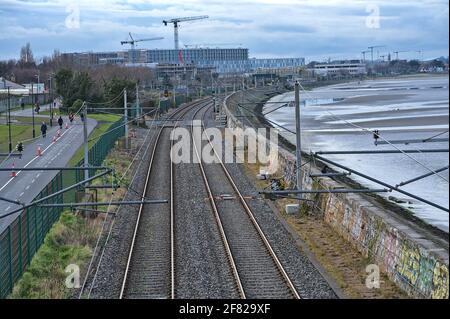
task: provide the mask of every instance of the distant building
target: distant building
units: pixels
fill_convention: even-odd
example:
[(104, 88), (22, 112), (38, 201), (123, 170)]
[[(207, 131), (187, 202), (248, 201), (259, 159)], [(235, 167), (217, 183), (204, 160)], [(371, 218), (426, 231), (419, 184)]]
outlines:
[[(304, 58), (249, 59), (249, 50), (246, 48), (187, 48), (182, 50), (164, 49), (155, 49), (147, 50), (145, 49), (111, 52), (66, 53), (62, 55), (64, 60), (78, 66), (88, 67), (97, 65), (116, 64), (131, 66), (145, 66), (154, 67), (155, 64), (162, 64), (161, 69), (169, 72), (170, 69), (177, 69), (176, 65), (194, 65), (199, 68), (206, 69), (214, 69), (214, 72), (221, 74), (266, 73), (275, 73), (281, 70), (285, 73), (294, 72), (300, 67), (304, 66), (305, 62)], [(168, 65), (175, 65), (171, 68), (168, 68)]]
[(9, 89), (9, 93), (13, 95), (19, 95), (28, 94), (28, 89), (24, 86), (5, 79), (6, 78), (0, 77), (0, 93), (4, 94), (8, 93), (8, 87)]
[(229, 61), (214, 61), (203, 64), (203, 66), (207, 66), (214, 67), (217, 73), (222, 74), (233, 74), (252, 73), (281, 74), (294, 73), (299, 71), (297, 70), (305, 65), (305, 58), (286, 58), (262, 59), (250, 58), (252, 59)]
[(367, 75), (367, 68), (365, 63), (363, 63), (359, 60), (349, 60), (347, 61), (334, 61), (329, 63), (321, 64), (316, 64), (313, 69), (316, 75), (321, 76), (350, 76)]

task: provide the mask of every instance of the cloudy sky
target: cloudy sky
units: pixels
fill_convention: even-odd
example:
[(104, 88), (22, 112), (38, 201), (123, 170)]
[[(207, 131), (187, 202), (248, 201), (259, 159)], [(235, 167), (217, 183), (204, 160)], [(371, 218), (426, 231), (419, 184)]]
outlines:
[(306, 57), (308, 61), (313, 59), (342, 58), (361, 58), (361, 52), (371, 45), (383, 45), (387, 47), (374, 50), (376, 55), (391, 51), (411, 51), (399, 54), (405, 58), (417, 58), (421, 55), (417, 51), (422, 50), (424, 59), (448, 55), (448, 29), (449, 19), (448, 0), (382, 0), (378, 1), (354, 0), (144, 0), (83, 0), (79, 1), (57, 0), (0, 0), (0, 59), (17, 58), (22, 45), (29, 41), (36, 56), (40, 57), (51, 54), (55, 48), (63, 52), (102, 51), (123, 49), (119, 41), (126, 40), (129, 31), (137, 38), (163, 36), (165, 40), (141, 43), (140, 48), (173, 48), (173, 27), (162, 25), (162, 20), (177, 17), (209, 15), (209, 20), (182, 23), (180, 29), (180, 45), (213, 44), (240, 44), (249, 48), (251, 57)]

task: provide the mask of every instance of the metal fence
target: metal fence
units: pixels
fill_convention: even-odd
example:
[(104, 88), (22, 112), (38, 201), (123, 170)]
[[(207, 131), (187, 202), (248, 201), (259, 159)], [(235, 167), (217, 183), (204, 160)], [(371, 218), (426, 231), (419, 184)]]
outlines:
[[(49, 208), (45, 208), (34, 206), (23, 211), (0, 235), (0, 299), (4, 299), (11, 293), (15, 283), (22, 275), (31, 262), (32, 258), (44, 241), (45, 237), (64, 209), (60, 207)], [(123, 118), (111, 126), (108, 133), (100, 137), (96, 143), (91, 147), (89, 152), (90, 164), (93, 166), (100, 166), (115, 143), (124, 133)], [(83, 173), (78, 171), (60, 171), (53, 179), (35, 199), (36, 200), (45, 197), (79, 181), (83, 180)], [(74, 202), (76, 189), (61, 195), (57, 196), (41, 204), (48, 204), (68, 202)], [(80, 161), (76, 166), (83, 166), (83, 161)]]
[[(16, 96), (11, 96), (9, 101), (11, 109), (17, 108), (20, 107), (22, 101), (26, 105), (34, 104), (37, 101), (42, 105), (50, 102), (50, 96), (51, 95), (43, 93), (45, 94), (35, 94), (34, 97), (34, 102), (32, 96), (24, 96), (20, 97)], [(0, 114), (3, 113), (7, 112), (8, 108), (8, 100), (7, 98), (5, 99), (0, 99)]]

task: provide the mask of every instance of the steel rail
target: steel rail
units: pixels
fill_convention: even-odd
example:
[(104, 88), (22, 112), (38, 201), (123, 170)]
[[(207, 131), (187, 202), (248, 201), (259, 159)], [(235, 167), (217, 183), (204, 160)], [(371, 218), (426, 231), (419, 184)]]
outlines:
[[(124, 295), (126, 287), (129, 272), (137, 235), (138, 233), (140, 222), (144, 207), (144, 204), (140, 205), (137, 219), (134, 230), (129, 252), (121, 289), (119, 299), (124, 299)], [(143, 198), (146, 194), (148, 192), (148, 188), (150, 180), (151, 173), (153, 168), (153, 164), (161, 135), (165, 128), (166, 127), (162, 126), (159, 131), (154, 144), (148, 170), (147, 171), (145, 185), (144, 183)], [(167, 120), (168, 120), (179, 114), (186, 110), (186, 112), (196, 106), (200, 102), (195, 102), (183, 108), (176, 110), (174, 114), (171, 114)], [(174, 274), (172, 269), (171, 278), (172, 286), (174, 282)], [(170, 289), (174, 292), (174, 286)], [(173, 245), (170, 249), (173, 250)], [(173, 253), (170, 254), (173, 255)]]
[[(170, 171), (170, 209), (171, 213), (170, 219), (171, 245), (172, 249), (171, 250), (171, 300), (176, 298), (175, 284), (175, 273), (176, 269), (175, 264), (175, 214), (174, 189), (174, 184), (175, 186), (174, 179), (175, 177), (174, 170), (173, 153), (174, 140), (171, 138), (170, 162), (171, 160)], [(191, 106), (184, 109), (181, 115), (175, 119), (177, 123), (174, 127), (175, 130), (179, 125), (179, 120), (191, 110), (199, 105), (205, 101), (200, 101), (198, 104), (196, 103)]]
[[(214, 215), (219, 231), (222, 241), (227, 257), (239, 294), (242, 299), (246, 299), (246, 295), (239, 274), (232, 252), (229, 243), (227, 236), (224, 229), (213, 194), (207, 177), (204, 168), (203, 163), (196, 144), (195, 138), (193, 135), (193, 122), (191, 128), (191, 136), (195, 153), (198, 160), (203, 179), (208, 195)], [(199, 113), (201, 108), (194, 113), (193, 118)]]
[[(228, 170), (225, 166), (222, 160), (218, 155), (216, 150), (209, 136), (206, 136), (207, 140), (211, 147), (223, 170), (235, 192), (238, 196), (239, 200), (260, 237), (265, 247), (274, 261), (276, 266), (289, 288), (293, 295), (297, 299), (301, 299), (301, 298), (295, 287), (284, 268), (265, 235), (256, 219), (251, 209), (248, 205)], [(204, 119), (207, 113), (207, 111), (203, 114), (202, 125), (202, 136), (205, 130), (204, 123)]]

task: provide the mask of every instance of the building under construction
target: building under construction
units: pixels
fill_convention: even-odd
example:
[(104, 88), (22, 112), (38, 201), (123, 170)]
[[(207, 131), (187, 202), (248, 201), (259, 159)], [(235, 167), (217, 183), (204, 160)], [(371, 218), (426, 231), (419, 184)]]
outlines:
[(111, 52), (107, 52), (67, 53), (62, 55), (64, 59), (74, 65), (82, 67), (88, 67), (109, 64), (118, 64), (128, 66), (136, 65), (154, 67), (161, 64), (165, 66), (172, 65), (176, 68), (190, 66), (211, 69), (215, 72), (221, 74), (232, 74), (253, 73), (262, 68), (266, 70), (281, 68), (291, 68), (293, 69), (304, 66), (305, 62), (304, 58), (256, 59), (249, 59), (249, 50), (246, 48), (187, 48), (179, 50), (167, 49), (153, 49), (149, 50), (145, 49)]

